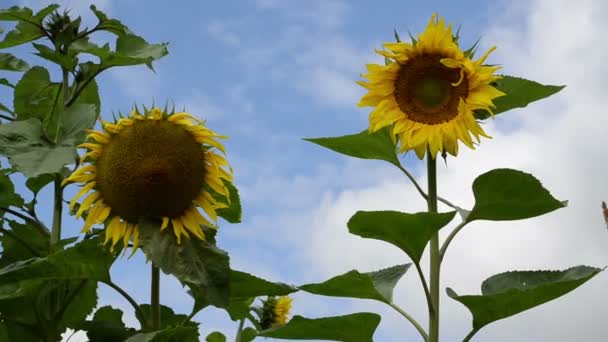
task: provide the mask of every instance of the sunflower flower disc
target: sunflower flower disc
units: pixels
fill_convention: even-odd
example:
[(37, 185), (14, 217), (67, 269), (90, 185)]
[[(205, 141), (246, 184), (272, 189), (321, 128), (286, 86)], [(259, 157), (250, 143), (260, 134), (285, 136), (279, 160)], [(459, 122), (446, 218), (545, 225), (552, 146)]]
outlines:
[(492, 74), (501, 67), (482, 65), (494, 48), (490, 49), (486, 54), (476, 61), (472, 61), (459, 47), (452, 34), (452, 25), (446, 27), (444, 19), (433, 15), (424, 32), (419, 35), (417, 41), (410, 44), (403, 42), (383, 44), (388, 51), (376, 51), (392, 62), (387, 65), (367, 64), (368, 74), (361, 75), (368, 80), (357, 82), (369, 91), (359, 102), (359, 106), (368, 106), (375, 107), (370, 116), (370, 132), (374, 132), (386, 126), (392, 125), (392, 134), (400, 140), (400, 153), (414, 149), (419, 158), (423, 159), (428, 148), (433, 159), (439, 151), (457, 156), (459, 140), (472, 149), (474, 148), (472, 136), (479, 142), (481, 136), (490, 138), (483, 130), (473, 116), (473, 110), (486, 110), (492, 113), (493, 99), (505, 95), (491, 85), (499, 76)]
[(274, 297), (268, 297), (263, 303), (262, 311), (262, 315), (260, 323), (263, 329), (267, 329), (273, 327), (285, 325), (288, 321), (293, 299), (287, 296), (282, 296), (278, 298)]
[[(214, 150), (225, 153), (224, 147), (217, 140), (220, 136), (204, 126), (202, 122), (185, 112), (167, 114), (156, 107), (142, 114), (135, 109), (130, 116), (111, 123), (102, 121), (103, 131), (88, 131), (87, 142), (79, 146), (89, 150), (80, 160), (88, 163), (78, 169), (63, 182), (80, 182), (84, 185), (70, 203), (70, 210), (84, 194), (90, 193), (82, 202), (76, 214), (77, 219), (88, 210), (83, 232), (88, 232), (93, 225), (106, 222), (105, 243), (111, 242), (112, 249), (121, 239), (125, 247), (132, 239), (134, 252), (139, 244), (138, 220), (143, 217), (150, 217), (162, 220), (161, 230), (171, 227), (179, 244), (182, 237), (206, 239), (201, 226), (216, 227), (211, 222), (217, 220), (217, 209), (227, 206), (223, 203), (217, 202), (210, 192), (229, 198), (229, 192), (222, 180), (232, 181), (232, 172), (225, 158)], [(206, 216), (197, 209), (202, 208)]]

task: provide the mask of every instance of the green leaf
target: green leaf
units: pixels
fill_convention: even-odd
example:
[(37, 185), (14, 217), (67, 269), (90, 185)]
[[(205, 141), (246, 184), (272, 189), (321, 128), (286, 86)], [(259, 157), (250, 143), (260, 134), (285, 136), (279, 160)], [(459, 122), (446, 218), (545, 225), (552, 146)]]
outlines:
[(29, 67), (28, 63), (20, 59), (9, 53), (0, 53), (0, 70), (17, 71), (26, 71)]
[(356, 342), (369, 342), (373, 341), (373, 335), (381, 319), (380, 316), (374, 313), (356, 313), (350, 315), (310, 319), (299, 316), (295, 316), (284, 326), (263, 331), (257, 335), (260, 336), (284, 339), (313, 340), (326, 340)]
[[(503, 77), (495, 82), (495, 88), (507, 94), (493, 100), (495, 107), (493, 110), (494, 114), (502, 113), (515, 108), (521, 108), (525, 107), (530, 103), (537, 101), (550, 96), (562, 90), (566, 86), (545, 85), (532, 81), (521, 78), (510, 76), (501, 76)], [(484, 110), (478, 110), (474, 112), (475, 118), (482, 120), (490, 117), (490, 113)]]
[[(161, 324), (160, 328), (163, 329), (181, 326), (188, 316), (184, 314), (176, 314), (172, 308), (162, 305), (160, 305), (160, 322)], [(141, 311), (145, 317), (141, 317), (137, 311), (136, 313), (136, 317), (142, 326), (145, 326), (147, 321), (152, 318), (152, 309), (151, 305), (147, 304), (141, 304), (140, 307)], [(198, 327), (199, 324), (197, 322), (189, 321), (183, 326), (192, 327)]]
[(101, 47), (87, 40), (80, 39), (72, 44), (71, 48), (73, 52), (82, 53), (87, 53), (99, 57), (101, 62), (98, 68), (103, 69), (118, 66), (125, 66), (145, 64), (152, 70), (151, 63), (156, 60), (160, 59), (168, 54), (167, 43), (155, 44), (149, 44), (142, 38), (131, 33), (120, 35), (116, 41), (116, 48), (113, 52), (108, 43)]
[(72, 55), (61, 53), (44, 45), (40, 44), (33, 43), (34, 48), (39, 51), (35, 55), (50, 61), (63, 67), (70, 71), (74, 71), (78, 63), (78, 60), (75, 55)]
[(389, 304), (392, 302), (393, 288), (409, 268), (412, 264), (403, 264), (373, 272), (365, 273), (361, 273), (355, 270), (349, 272), (332, 278), (322, 283), (301, 285), (299, 288), (304, 291), (320, 295), (339, 297), (343, 297), (369, 299), (374, 299)]
[(199, 342), (198, 336), (199, 336), (197, 328), (189, 327), (178, 327), (174, 328), (166, 329), (149, 333), (140, 333), (130, 337), (124, 342)]
[(226, 310), (233, 321), (237, 321), (245, 318), (249, 312), (250, 308), (256, 298), (252, 298), (242, 299), (233, 299), (231, 298), (228, 306)]
[(90, 342), (122, 341), (135, 334), (135, 329), (126, 327), (122, 320), (123, 312), (119, 309), (113, 308), (109, 306), (102, 306), (95, 313), (92, 320), (84, 322), (80, 325), (79, 329), (87, 332), (87, 336)]
[(0, 9), (0, 21), (12, 21), (27, 20), (32, 18), (33, 14), (32, 10), (26, 7), (13, 6), (7, 9)]
[(24, 173), (28, 177), (34, 177), (42, 174), (59, 172), (64, 166), (73, 162), (76, 156), (76, 148), (70, 145), (66, 146), (52, 144), (42, 138), (42, 132), (41, 121), (31, 118), (26, 120), (16, 121), (6, 124), (0, 126), (0, 152), (8, 157), (13, 167)]
[(239, 194), (237, 189), (230, 181), (222, 180), (224, 184), (229, 190), (229, 200), (228, 202), (224, 196), (218, 195), (217, 197), (221, 202), (226, 204), (229, 206), (226, 208), (221, 208), (217, 210), (217, 215), (223, 218), (227, 221), (231, 223), (240, 223), (242, 219), (242, 209)]
[[(15, 85), (14, 85), (5, 78), (0, 78), (0, 84), (8, 87), (15, 88)], [(0, 104), (0, 110), (10, 113), (12, 113), (12, 111), (11, 111), (3, 105)]]
[(206, 341), (209, 342), (226, 342), (226, 338), (221, 332), (215, 331), (206, 336)]
[(231, 289), (230, 293), (230, 297), (234, 299), (244, 299), (262, 296), (284, 296), (299, 290), (295, 287), (287, 284), (276, 282), (271, 282), (244, 272), (232, 270), (230, 274), (230, 285)]
[(524, 219), (542, 215), (566, 206), (568, 202), (563, 202), (556, 199), (550, 194), (534, 176), (517, 170), (509, 169), (495, 169), (483, 174), (476, 178), (473, 184), (473, 191), (476, 203), (466, 220), (470, 222), (482, 219), (495, 221)]
[(242, 332), (241, 337), (241, 342), (249, 342), (254, 340), (258, 333), (259, 332), (255, 329), (250, 327), (246, 327)]
[(562, 296), (575, 289), (599, 273), (601, 269), (585, 266), (578, 266), (562, 271), (515, 271), (498, 274), (487, 279), (481, 284), (482, 295), (459, 295), (451, 289), (447, 287), (447, 294), (452, 298), (464, 304), (471, 312), (473, 316), (473, 330), (478, 330), (490, 323), (508, 317), (537, 306)]
[(26, 186), (36, 197), (40, 190), (50, 183), (55, 179), (55, 175), (53, 174), (43, 174), (41, 175), (35, 177), (29, 178), (28, 178), (26, 182)]
[(57, 280), (62, 279), (86, 279), (104, 281), (110, 281), (109, 268), (115, 258), (102, 246), (100, 239), (96, 237), (91, 239), (85, 240), (68, 249), (58, 251), (43, 258), (33, 258), (26, 260), (15, 262), (1, 269), (0, 270), (0, 285), (7, 284), (24, 280), (44, 279), (49, 280), (53, 279)]
[[(18, 195), (15, 191), (14, 186), (10, 178), (6, 175), (0, 174), (0, 207), (7, 208), (11, 206), (20, 207), (24, 204), (23, 198)], [(3, 217), (4, 211), (0, 210), (0, 217)]]
[(61, 320), (61, 326), (73, 328), (77, 328), (84, 322), (86, 318), (94, 309), (97, 305), (97, 282), (90, 280), (82, 280), (78, 281), (71, 281), (67, 287), (66, 295), (66, 299), (69, 299)]
[(390, 135), (390, 128), (386, 127), (372, 134), (365, 130), (357, 134), (336, 137), (318, 138), (305, 138), (304, 140), (309, 141), (337, 152), (350, 156), (358, 158), (384, 160), (389, 162), (399, 167), (401, 166), (396, 154), (396, 147)]
[(101, 11), (97, 9), (95, 5), (91, 5), (90, 8), (94, 13), (99, 21), (97, 28), (103, 30), (113, 33), (119, 36), (129, 34), (130, 30), (124, 25), (119, 21), (115, 19), (109, 19), (106, 14)]
[(60, 99), (61, 84), (51, 82), (49, 73), (44, 67), (36, 66), (29, 69), (22, 77), (16, 85), (13, 106), (17, 119), (22, 120), (30, 118), (36, 118), (43, 120), (48, 116), (52, 115), (52, 112), (60, 105), (61, 97)]
[(456, 212), (438, 213), (432, 213), (424, 212), (413, 214), (397, 212), (398, 211), (359, 211), (351, 217), (347, 224), (350, 233), (366, 238), (370, 238), (385, 241), (392, 244), (405, 252), (415, 263), (419, 263), (422, 255), (427, 244), (431, 237), (454, 218)]
[(85, 140), (86, 134), (84, 130), (93, 126), (98, 114), (98, 108), (93, 104), (87, 104), (75, 103), (62, 113), (59, 119), (59, 127), (58, 134), (56, 138), (59, 141), (66, 142), (71, 139), (75, 140), (71, 144), (75, 146), (79, 144)]
[[(37, 25), (31, 23), (27, 21), (19, 21), (15, 27), (15, 28), (8, 32), (7, 32), (2, 41), (0, 41), (0, 49), (3, 49), (20, 45), (44, 37), (44, 31)], [(3, 15), (0, 13), (0, 17)]]
[(11, 226), (10, 234), (4, 233), (0, 236), (0, 240), (3, 252), (0, 258), (0, 267), (4, 267), (12, 263), (41, 256), (45, 256), (49, 254), (50, 238), (42, 233), (35, 227), (28, 223), (23, 224), (10, 220), (5, 220)]
[(185, 238), (178, 244), (171, 225), (164, 232), (160, 232), (160, 222), (147, 219), (141, 219), (138, 224), (140, 235), (141, 248), (149, 259), (165, 273), (173, 275), (191, 287), (198, 287), (205, 296), (209, 303), (218, 307), (224, 307), (228, 306), (230, 278), (229, 257), (226, 252), (207, 242), (195, 238), (189, 239)]
[(26, 342), (40, 342), (40, 337), (33, 329), (29, 329), (21, 325), (4, 322), (5, 323), (0, 323), (0, 341), (4, 341), (9, 342), (13, 341)]

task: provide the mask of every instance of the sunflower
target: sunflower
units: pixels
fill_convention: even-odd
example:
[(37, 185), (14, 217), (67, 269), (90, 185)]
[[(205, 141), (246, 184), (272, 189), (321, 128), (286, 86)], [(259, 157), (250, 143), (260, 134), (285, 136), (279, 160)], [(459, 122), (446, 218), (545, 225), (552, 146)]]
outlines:
[(282, 296), (278, 298), (272, 297), (268, 297), (266, 301), (263, 302), (262, 315), (260, 323), (263, 329), (268, 329), (268, 328), (286, 324), (288, 320), (288, 316), (291, 309), (293, 299), (287, 296)]
[[(169, 113), (158, 108), (146, 109), (141, 114), (136, 108), (130, 115), (112, 123), (101, 120), (103, 131), (88, 130), (87, 141), (79, 146), (89, 151), (81, 157), (81, 162), (89, 162), (64, 180), (64, 184), (70, 182), (82, 182), (83, 186), (70, 203), (70, 210), (74, 210), (77, 201), (84, 195), (91, 192), (82, 202), (76, 213), (78, 219), (88, 210), (82, 232), (88, 232), (93, 225), (105, 223), (105, 244), (111, 241), (111, 250), (120, 240), (126, 246), (129, 241), (133, 240), (133, 251), (137, 250), (139, 242), (138, 220), (143, 217), (152, 217), (161, 220), (161, 232), (170, 226), (180, 245), (182, 237), (206, 239), (201, 225), (217, 228), (211, 221), (217, 221), (217, 210), (227, 205), (217, 201), (214, 196), (220, 195), (228, 199), (230, 194), (223, 181), (232, 182), (232, 170), (223, 156), (214, 150), (218, 150), (225, 155), (225, 148), (216, 138), (226, 139), (204, 126), (203, 122), (185, 112)], [(205, 216), (197, 209), (202, 208)]]
[(411, 44), (403, 42), (384, 43), (385, 50), (376, 52), (391, 62), (387, 65), (367, 64), (368, 74), (361, 75), (369, 81), (356, 82), (369, 91), (360, 99), (359, 106), (370, 106), (375, 107), (371, 113), (369, 131), (372, 133), (386, 126), (392, 125), (392, 136), (400, 141), (400, 153), (413, 149), (419, 158), (423, 159), (428, 148), (433, 159), (439, 150), (457, 156), (459, 140), (467, 146), (474, 150), (472, 134), (479, 143), (480, 136), (490, 138), (483, 130), (472, 114), (476, 110), (488, 110), (492, 115), (493, 99), (505, 94), (493, 87), (492, 83), (501, 77), (492, 74), (501, 67), (482, 65), (495, 46), (474, 62), (468, 54), (461, 50), (452, 34), (452, 25), (446, 26), (443, 18), (433, 15), (426, 28)]

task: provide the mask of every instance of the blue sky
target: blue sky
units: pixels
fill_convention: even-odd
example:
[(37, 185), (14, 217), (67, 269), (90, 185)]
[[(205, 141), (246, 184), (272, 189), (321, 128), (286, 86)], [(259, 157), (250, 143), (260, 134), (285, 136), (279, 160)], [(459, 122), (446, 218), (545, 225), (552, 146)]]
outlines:
[[(599, 204), (608, 191), (603, 176), (608, 169), (600, 143), (608, 142), (601, 123), (608, 123), (598, 109), (607, 101), (598, 94), (603, 85), (591, 75), (608, 75), (601, 61), (608, 57), (606, 37), (593, 37), (593, 25), (604, 25), (600, 13), (608, 14), (608, 8), (598, 0), (573, 5), (566, 1), (471, 1), (445, 2), (312, 0), (307, 2), (273, 0), (206, 2), (184, 2), (179, 6), (160, 1), (141, 2), (130, 0), (97, 0), (97, 6), (151, 42), (169, 41), (169, 55), (155, 64), (156, 74), (143, 67), (113, 69), (99, 77), (102, 117), (109, 119), (112, 111), (127, 112), (135, 102), (142, 104), (172, 102), (205, 120), (212, 129), (231, 138), (225, 144), (243, 200), (243, 224), (221, 223), (219, 245), (230, 253), (232, 266), (274, 280), (297, 284), (320, 281), (355, 268), (365, 272), (408, 261), (393, 247), (347, 235), (346, 220), (358, 210), (391, 209), (413, 212), (424, 209), (424, 204), (399, 172), (380, 162), (352, 160), (301, 140), (301, 138), (350, 134), (366, 128), (369, 109), (355, 106), (363, 91), (355, 84), (366, 63), (382, 62), (372, 51), (391, 39), (393, 27), (403, 36), (421, 31), (434, 11), (456, 25), (462, 24), (461, 41), (466, 48), (483, 34), (482, 50), (499, 45), (489, 62), (504, 65), (503, 73), (526, 76), (545, 83), (568, 84), (566, 90), (548, 101), (501, 116), (486, 125), (494, 139), (483, 141), (477, 152), (464, 151), (440, 170), (439, 193), (465, 207), (473, 205), (469, 185), (476, 175), (493, 168), (509, 166), (536, 174), (557, 197), (572, 200), (569, 209), (527, 222), (473, 225), (452, 244), (442, 286), (450, 286), (460, 293), (478, 293), (481, 281), (490, 275), (512, 269), (564, 268), (580, 264), (604, 266), (608, 257)], [(568, 341), (577, 338), (595, 342), (608, 334), (607, 328), (594, 317), (608, 314), (608, 297), (600, 291), (608, 285), (603, 274), (569, 297), (497, 323), (478, 333), (478, 341)], [(367, 311), (383, 313), (383, 320), (374, 338), (378, 341), (417, 340), (416, 332), (394, 313), (374, 302), (317, 297), (297, 294), (293, 312), (312, 317)], [(117, 261), (111, 273), (114, 280), (141, 302), (147, 302), (149, 269), (141, 252), (134, 259)], [(450, 342), (463, 337), (471, 325), (468, 311), (444, 296), (443, 338)], [(415, 273), (410, 273), (396, 289), (396, 301), (424, 322), (426, 311)], [(182, 313), (189, 313), (191, 302), (176, 280), (163, 277), (161, 302)], [(203, 323), (203, 334), (219, 329), (231, 337), (236, 327), (221, 310), (208, 309), (195, 317)], [(129, 305), (110, 289), (100, 285), (99, 302), (123, 308), (129, 322), (136, 323)], [(95, 25), (86, 1), (58, 1), (83, 15), (86, 24)], [(64, 236), (78, 234), (82, 223), (66, 216)], [(423, 163), (405, 156), (404, 165), (420, 177)], [(25, 4), (36, 9), (51, 2), (38, 0), (12, 1), (4, 6)], [(41, 63), (28, 48), (15, 51), (24, 52), (32, 65)], [(50, 206), (37, 208), (50, 221)], [(0, 102), (10, 103), (6, 92), (0, 94)], [(50, 200), (51, 189), (44, 190), (41, 198)], [(587, 313), (589, 303), (593, 303), (595, 315)], [(563, 67), (575, 59), (577, 68)]]

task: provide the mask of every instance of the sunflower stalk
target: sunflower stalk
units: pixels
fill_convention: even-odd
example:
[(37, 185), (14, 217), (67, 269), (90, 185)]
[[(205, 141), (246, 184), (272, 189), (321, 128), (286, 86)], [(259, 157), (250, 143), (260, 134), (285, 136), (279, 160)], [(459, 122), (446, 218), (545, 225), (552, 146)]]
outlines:
[(152, 322), (152, 326), (153, 330), (160, 330), (160, 269), (153, 264), (152, 263), (151, 278), (151, 302)]
[[(56, 173), (54, 181), (54, 201), (53, 222), (51, 234), (51, 245), (55, 244), (61, 240), (61, 229), (63, 206), (63, 187), (62, 185), (63, 177), (60, 173)], [(69, 83), (69, 70), (63, 67), (62, 70), (62, 81), (63, 97), (64, 111), (67, 104), (69, 97), (68, 91)], [(59, 131), (59, 125), (56, 126)], [(58, 137), (58, 131), (56, 133)]]
[[(438, 231), (431, 237), (430, 244), (430, 293), (432, 306), (429, 307), (429, 342), (439, 342), (439, 334), (440, 298), (439, 294), (440, 274), (440, 259), (439, 240)], [(428, 197), (427, 204), (429, 213), (437, 213), (437, 182), (436, 159), (432, 157), (431, 151), (427, 148)]]

